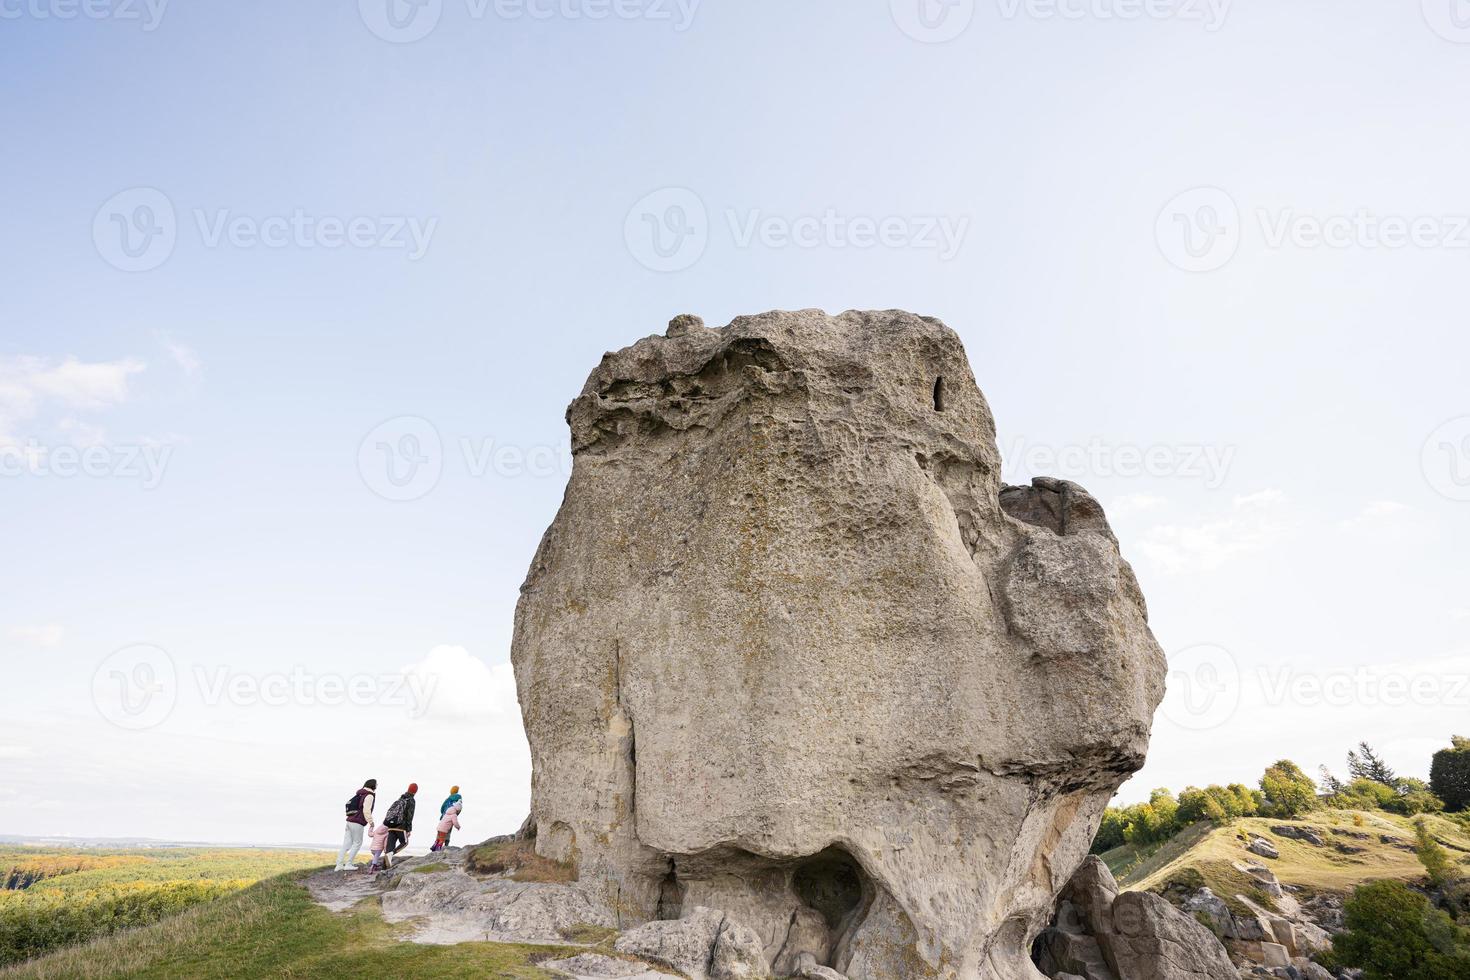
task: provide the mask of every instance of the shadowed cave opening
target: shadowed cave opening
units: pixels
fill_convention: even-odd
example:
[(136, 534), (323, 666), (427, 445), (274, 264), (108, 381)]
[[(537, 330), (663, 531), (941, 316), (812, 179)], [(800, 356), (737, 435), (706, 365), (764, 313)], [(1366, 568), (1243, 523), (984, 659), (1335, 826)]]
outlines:
[(944, 380), (942, 376), (936, 379), (933, 389), (933, 403), (935, 411), (942, 412), (945, 410), (944, 389)]
[(856, 859), (839, 847), (831, 846), (801, 863), (794, 870), (791, 883), (792, 890), (803, 904), (815, 910), (822, 916), (829, 933), (829, 952), (824, 965), (831, 966), (843, 959), (850, 939), (855, 932), (873, 895), (872, 886)]

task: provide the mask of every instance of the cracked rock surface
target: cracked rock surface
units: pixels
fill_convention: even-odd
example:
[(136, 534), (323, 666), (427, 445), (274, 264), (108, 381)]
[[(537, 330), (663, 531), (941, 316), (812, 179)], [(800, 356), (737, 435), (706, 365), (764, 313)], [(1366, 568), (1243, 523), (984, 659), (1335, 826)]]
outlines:
[(1003, 489), (993, 421), (956, 334), (937, 320), (902, 312), (796, 312), (741, 317), (719, 330), (682, 316), (667, 331), (605, 356), (567, 412), (575, 465), (561, 508), (533, 559), (517, 610), (512, 655), (533, 762), (532, 822), (540, 854), (576, 866), (582, 887), (615, 913), (620, 929), (692, 917), (696, 908), (718, 910), (750, 933), (767, 969), (871, 980), (932, 977), (1019, 980), (1038, 977), (1028, 949), (1087, 850), (1109, 797), (1142, 762), (1165, 667), (1137, 584), (1095, 499), (1065, 480)]

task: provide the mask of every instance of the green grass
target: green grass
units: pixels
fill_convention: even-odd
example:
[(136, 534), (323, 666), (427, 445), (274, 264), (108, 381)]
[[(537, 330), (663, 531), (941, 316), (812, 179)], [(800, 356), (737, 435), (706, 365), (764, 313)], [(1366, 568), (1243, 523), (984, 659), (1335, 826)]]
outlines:
[(535, 965), (539, 960), (577, 953), (573, 948), (470, 942), (453, 946), (419, 945), (400, 941), (405, 929), (385, 924), (375, 901), (365, 901), (346, 913), (332, 913), (314, 904), (295, 874), (265, 880), (229, 897), (195, 907), (157, 923), (64, 950), (0, 971), (5, 980), (64, 978), (146, 978), (150, 980), (232, 980), (236, 978), (317, 978), (389, 976), (455, 980), (474, 975), (514, 980), (539, 980), (553, 976)]
[(409, 873), (424, 874), (436, 873), (448, 870), (450, 866), (444, 862), (437, 862), (410, 869)]
[(128, 928), (148, 925), (195, 905), (224, 897), (267, 877), (302, 868), (322, 866), (330, 856), (320, 851), (249, 850), (196, 848), (120, 850), (0, 847), (0, 873), (13, 887), (0, 891), (0, 967)]
[[(1172, 882), (1208, 887), (1229, 904), (1241, 893), (1259, 903), (1252, 878), (1234, 869), (1234, 863), (1258, 862), (1270, 868), (1281, 883), (1300, 886), (1307, 891), (1347, 895), (1358, 885), (1374, 879), (1420, 880), (1425, 871), (1413, 852), (1379, 840), (1381, 834), (1391, 835), (1406, 844), (1414, 843), (1413, 819), (1378, 811), (1319, 810), (1294, 821), (1255, 817), (1239, 819), (1224, 827), (1196, 824), (1153, 852), (1135, 861), (1117, 877), (1123, 888), (1159, 891)], [(1430, 816), (1426, 821), (1457, 862), (1470, 853), (1470, 828), (1444, 817)], [(1328, 843), (1324, 848), (1275, 835), (1269, 829), (1275, 825), (1292, 825), (1316, 828)], [(1280, 853), (1280, 859), (1261, 858), (1246, 851), (1244, 845), (1251, 834), (1266, 838)], [(1111, 867), (1126, 865), (1131, 856), (1119, 848), (1101, 856)], [(1345, 854), (1333, 846), (1334, 842), (1365, 849), (1360, 854)]]

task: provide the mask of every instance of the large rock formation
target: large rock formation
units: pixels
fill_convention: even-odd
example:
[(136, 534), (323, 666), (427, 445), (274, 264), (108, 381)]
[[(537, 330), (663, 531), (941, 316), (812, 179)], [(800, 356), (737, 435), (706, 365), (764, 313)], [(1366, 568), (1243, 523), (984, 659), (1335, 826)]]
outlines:
[(756, 933), (768, 964), (783, 974), (829, 966), (853, 980), (941, 977), (1017, 980), (1039, 976), (1028, 957), (1031, 940), (1050, 920), (1054, 898), (1084, 857), (1110, 795), (1143, 762), (1152, 714), (1162, 694), (1163, 657), (1147, 626), (1143, 598), (1096, 501), (1074, 484), (1039, 479), (1029, 488), (1002, 488), (993, 422), (956, 335), (939, 321), (900, 312), (801, 312), (743, 317), (716, 331), (692, 316), (601, 361), (568, 411), (575, 465), (562, 506), (533, 560), (518, 607), (512, 656), (534, 765), (532, 819), (542, 855), (571, 863), (626, 928), (714, 908)]

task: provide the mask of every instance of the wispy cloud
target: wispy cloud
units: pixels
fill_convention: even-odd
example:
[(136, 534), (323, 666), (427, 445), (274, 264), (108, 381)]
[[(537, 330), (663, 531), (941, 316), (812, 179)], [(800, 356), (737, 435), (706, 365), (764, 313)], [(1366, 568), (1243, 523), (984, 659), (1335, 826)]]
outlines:
[(1162, 524), (1148, 530), (1139, 545), (1140, 552), (1167, 573), (1215, 570), (1240, 555), (1268, 550), (1284, 538), (1291, 528), (1279, 513), (1287, 498), (1280, 490), (1268, 489), (1251, 494), (1235, 497), (1229, 515), (1195, 524)]
[(117, 406), (128, 399), (131, 378), (147, 369), (144, 361), (134, 358), (102, 362), (85, 362), (71, 356), (61, 360), (25, 355), (0, 358), (0, 442), (13, 442), (20, 434), (21, 427), (34, 422), (45, 408), (58, 408), (68, 413), (98, 411)]
[(66, 628), (56, 624), (13, 626), (7, 632), (9, 639), (26, 646), (49, 649), (58, 646), (64, 637)]
[(203, 379), (203, 363), (195, 350), (181, 343), (174, 341), (171, 336), (162, 331), (155, 331), (154, 336), (176, 365), (181, 369), (190, 385), (195, 387)]
[(1357, 515), (1338, 522), (1341, 529), (1352, 529), (1382, 524), (1392, 517), (1407, 512), (1410, 508), (1406, 505), (1393, 501), (1376, 501), (1368, 503)]

